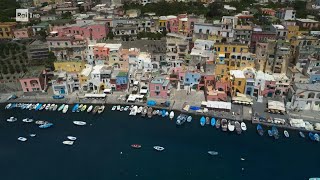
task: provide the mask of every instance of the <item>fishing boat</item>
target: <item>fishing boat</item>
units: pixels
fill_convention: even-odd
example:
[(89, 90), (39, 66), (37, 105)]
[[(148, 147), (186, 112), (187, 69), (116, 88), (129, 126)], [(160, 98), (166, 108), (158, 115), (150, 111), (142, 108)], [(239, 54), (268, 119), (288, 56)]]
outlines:
[(83, 105), (81, 109), (81, 112), (85, 111), (87, 109), (87, 105)]
[(121, 106), (120, 111), (121, 113), (124, 109), (124, 107)]
[(78, 110), (79, 106), (79, 104), (75, 104), (72, 109), (72, 112), (76, 112)]
[(176, 125), (180, 125), (179, 126), (185, 123), (187, 119), (188, 116), (184, 114), (180, 114), (177, 118), (176, 123)]
[(58, 109), (59, 112), (62, 111), (65, 105), (66, 104), (62, 104)]
[(226, 132), (228, 128), (228, 123), (226, 119), (222, 119), (221, 122), (222, 131)]
[(299, 133), (300, 137), (305, 138), (305, 137), (304, 133), (300, 131)]
[[(174, 117), (174, 112), (172, 110), (169, 115), (169, 118), (172, 120)], [(189, 123), (188, 119), (187, 120)], [(188, 116), (188, 118), (189, 118), (189, 117)]]
[(86, 122), (82, 121), (73, 121), (73, 124), (80, 126), (82, 126), (86, 125)]
[(313, 141), (315, 141), (315, 138), (313, 133), (312, 132), (308, 132), (310, 133), (308, 134), (310, 139)]
[(247, 126), (246, 126), (245, 122), (241, 122), (241, 127), (242, 131), (246, 131), (247, 130)]
[(41, 111), (46, 108), (46, 104), (44, 104), (40, 107), (39, 111)]
[(235, 130), (235, 125), (233, 121), (229, 120), (228, 125), (228, 129), (231, 133), (232, 132)]
[(153, 109), (154, 108), (150, 107), (147, 109), (147, 114), (148, 118), (152, 118), (153, 114), (152, 115)]
[(166, 116), (166, 110), (162, 110), (162, 112), (161, 116), (164, 117)]
[(129, 115), (134, 116), (137, 114), (138, 107), (136, 106), (134, 106), (131, 110), (129, 114)]
[(216, 124), (215, 126), (218, 130), (220, 128), (221, 122), (219, 118), (217, 121), (216, 119)]
[(160, 151), (160, 152), (164, 150), (165, 148), (161, 146), (155, 146), (153, 147), (156, 151)]
[(270, 130), (267, 131), (269, 136), (272, 137), (273, 135), (272, 131)]
[(39, 120), (35, 122), (35, 124), (40, 125), (47, 123), (45, 122), (47, 121), (43, 121)]
[(187, 121), (187, 122), (191, 122), (192, 120), (192, 116), (188, 116)]
[(262, 126), (259, 124), (258, 124), (256, 129), (257, 129), (258, 134), (261, 136), (263, 136), (264, 132)]
[(128, 111), (130, 108), (130, 106), (126, 106), (124, 109), (124, 111)]
[(53, 97), (52, 95), (53, 99), (63, 99), (65, 97), (62, 95), (53, 95)]
[(55, 104), (52, 110), (52, 111), (56, 111), (58, 109), (58, 105)]
[(92, 111), (93, 107), (93, 105), (90, 105), (87, 110), (88, 114), (89, 113)]
[(213, 126), (214, 127), (216, 123), (216, 121), (214, 117), (212, 117), (211, 120), (211, 126)]
[(68, 111), (69, 105), (65, 105), (62, 112), (65, 113)]
[(44, 129), (48, 128), (54, 125), (51, 123), (46, 123), (41, 125), (40, 124), (39, 128)]
[(105, 107), (103, 104), (102, 106), (100, 106), (97, 112), (99, 113), (97, 114), (100, 114), (104, 111)]
[(144, 117), (145, 117), (148, 111), (148, 107), (144, 107), (141, 113), (141, 116)]
[(62, 143), (65, 145), (73, 145), (74, 141), (63, 141)]
[(33, 122), (33, 119), (26, 118), (22, 120), (22, 122), (29, 123)]
[(80, 112), (83, 106), (83, 104), (80, 104), (76, 111), (76, 112)]
[(157, 110), (159, 116), (163, 115), (162, 114), (162, 111), (161, 110)]
[(284, 133), (285, 137), (289, 138), (289, 134), (287, 130), (284, 130)]
[(67, 136), (67, 140), (68, 139), (72, 141), (75, 141), (77, 138), (73, 136)]
[(38, 111), (42, 106), (42, 104), (38, 104), (38, 105), (35, 110), (36, 111)]
[(6, 109), (10, 109), (12, 105), (11, 103), (10, 103), (6, 105), (5, 108)]
[(165, 116), (169, 116), (169, 112), (167, 110), (165, 113)]
[(17, 118), (13, 117), (11, 117), (7, 119), (7, 122), (13, 122), (17, 121)]
[(208, 151), (208, 155), (209, 154), (213, 156), (219, 155), (218, 154), (218, 152), (214, 151)]
[(51, 104), (47, 104), (45, 108), (45, 110), (47, 110), (48, 111), (51, 106)]
[(320, 138), (318, 134), (316, 132), (314, 135), (314, 140), (318, 142), (320, 141)]
[(116, 109), (119, 111), (121, 107), (119, 104)]
[(27, 138), (23, 137), (18, 137), (18, 140), (22, 142), (28, 141), (27, 140)]
[(200, 119), (200, 125), (203, 126), (205, 125), (206, 121), (205, 117), (203, 115)]
[(53, 111), (56, 105), (55, 104), (51, 104), (50, 108), (48, 109), (51, 111)]
[(273, 136), (275, 139), (279, 139), (279, 134), (278, 130), (274, 125), (272, 128), (272, 132)]
[(208, 117), (205, 118), (206, 121), (205, 122), (206, 124), (210, 124), (210, 118)]
[[(25, 109), (30, 109), (32, 105), (33, 104), (28, 104)], [(47, 107), (47, 106), (46, 105), (46, 107)]]
[(237, 133), (237, 134), (241, 134), (242, 132), (241, 126), (239, 122), (237, 121), (235, 121), (235, 129)]
[(92, 111), (93, 114), (96, 114), (98, 111), (100, 107), (99, 106), (95, 106), (93, 110)]
[(113, 106), (111, 110), (113, 111), (116, 110), (116, 106)]
[(140, 149), (142, 146), (139, 144), (132, 144), (131, 147), (136, 149)]

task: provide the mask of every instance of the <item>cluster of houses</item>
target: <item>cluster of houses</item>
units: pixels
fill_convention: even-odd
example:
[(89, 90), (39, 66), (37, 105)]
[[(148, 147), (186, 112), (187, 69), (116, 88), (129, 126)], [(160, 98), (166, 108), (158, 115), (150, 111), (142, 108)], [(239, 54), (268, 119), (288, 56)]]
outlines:
[[(130, 10), (125, 12), (120, 5), (111, 2), (95, 5), (90, 1), (74, 5), (75, 1), (60, 1), (41, 8), (42, 15), (40, 24), (22, 28), (17, 28), (17, 23), (0, 23), (0, 38), (11, 38), (21, 39), (34, 37), (40, 30), (47, 33), (46, 42), (35, 40), (29, 46), (29, 57), (37, 61), (47, 57), (49, 52), (53, 52), (57, 59), (54, 63), (55, 72), (41, 71), (37, 76), (24, 78), (20, 80), (23, 92), (43, 91), (50, 87), (55, 95), (64, 95), (77, 91), (97, 94), (118, 91), (132, 92), (154, 98), (166, 99), (170, 97), (172, 89), (191, 91), (203, 91), (206, 99), (213, 101), (228, 101), (232, 98), (242, 94), (259, 99), (263, 97), (285, 97), (288, 108), (295, 109), (320, 110), (320, 63), (320, 30), (320, 22), (313, 19), (301, 19), (296, 16), (296, 11), (291, 8), (272, 9), (264, 8), (259, 11), (281, 21), (265, 26), (259, 26), (252, 23), (254, 16), (248, 10), (233, 16), (223, 16), (221, 20), (208, 22), (203, 16), (197, 16), (190, 14), (184, 14), (165, 16), (157, 16), (153, 13), (141, 15), (139, 10)], [(166, 33), (165, 40), (137, 39), (140, 32)], [(67, 12), (73, 15), (71, 19), (60, 19), (60, 15)], [(224, 6), (226, 10), (234, 11), (234, 7)], [(51, 9), (55, 9), (55, 14), (49, 14)], [(143, 5), (152, 1), (140, 1)], [(136, 46), (133, 42), (141, 43)], [(112, 33), (113, 40), (109, 39)]]

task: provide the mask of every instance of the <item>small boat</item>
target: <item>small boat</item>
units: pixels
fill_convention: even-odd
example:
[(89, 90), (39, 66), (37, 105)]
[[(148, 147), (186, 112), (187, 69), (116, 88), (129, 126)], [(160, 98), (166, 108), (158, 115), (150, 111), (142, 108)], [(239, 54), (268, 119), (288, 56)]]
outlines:
[(228, 128), (228, 123), (226, 119), (222, 119), (221, 122), (222, 131), (226, 132)]
[[(169, 115), (170, 120), (172, 120), (174, 117), (174, 112), (172, 110)], [(188, 120), (188, 122), (189, 122), (189, 121)]]
[(66, 104), (62, 104), (58, 109), (58, 111), (62, 111), (65, 105)]
[(27, 138), (23, 137), (18, 137), (18, 140), (23, 142), (27, 141)]
[(152, 114), (155, 115), (157, 115), (157, 110), (153, 110)]
[(320, 141), (320, 138), (318, 134), (316, 132), (314, 135), (314, 139), (317, 143), (318, 142)]
[(72, 141), (75, 141), (77, 138), (73, 136), (67, 136), (68, 139)]
[(86, 122), (82, 121), (73, 121), (74, 124), (79, 126), (83, 126), (86, 125)]
[(111, 110), (113, 111), (116, 110), (116, 106), (113, 106)]
[(148, 107), (144, 107), (141, 113), (141, 116), (144, 117), (145, 117), (148, 111)]
[(206, 124), (210, 124), (210, 120), (209, 117), (206, 117), (205, 120), (206, 120)]
[(216, 121), (215, 127), (218, 129), (220, 128), (221, 123), (219, 119), (217, 120)]
[(137, 111), (138, 114), (142, 112), (143, 108), (144, 107), (140, 106)]
[(131, 106), (126, 106), (124, 109), (124, 111), (128, 111), (130, 107)]
[(273, 136), (275, 139), (279, 139), (279, 134), (278, 130), (274, 125), (272, 128), (272, 132)]
[(69, 105), (65, 105), (62, 112), (65, 113), (68, 111)]
[(35, 110), (36, 111), (38, 111), (42, 106), (42, 104), (38, 104)]
[(79, 104), (75, 104), (72, 110), (72, 112), (76, 112), (78, 109), (79, 108)]
[(203, 126), (205, 125), (206, 121), (205, 117), (202, 116), (200, 120), (200, 125)]
[(92, 111), (93, 114), (96, 114), (98, 111), (100, 107), (99, 106), (95, 106), (93, 110)]
[(308, 132), (310, 133), (308, 134), (310, 139), (313, 141), (315, 141), (315, 138), (313, 133), (312, 132)]
[(162, 115), (162, 111), (161, 110), (157, 110), (158, 115), (161, 116)]
[(51, 123), (46, 123), (41, 125), (40, 124), (39, 128), (44, 129), (48, 128), (54, 125)]
[(53, 99), (63, 99), (65, 97), (62, 95), (53, 95), (53, 97), (52, 95)]
[(56, 105), (55, 104), (51, 104), (51, 105), (49, 109), (50, 111), (54, 111), (53, 110)]
[(164, 117), (166, 116), (166, 110), (162, 110), (161, 116)]
[(214, 127), (216, 123), (216, 120), (213, 116), (211, 119), (211, 126), (213, 126)]
[(285, 137), (289, 138), (289, 134), (287, 130), (284, 130), (284, 133)]
[(229, 120), (228, 125), (228, 130), (232, 132), (235, 130), (235, 125), (233, 121)]
[(46, 108), (46, 104), (43, 104), (39, 110), (40, 111), (41, 111)]
[(137, 149), (141, 148), (142, 146), (139, 144), (132, 144), (131, 147)]
[(138, 107), (136, 106), (134, 106), (131, 110), (129, 114), (130, 115), (131, 115), (135, 116), (137, 113)]
[(241, 126), (239, 122), (237, 121), (235, 121), (235, 129), (237, 133), (237, 134), (241, 134), (242, 132)]
[(305, 137), (304, 133), (300, 131), (299, 133), (300, 137), (305, 138)]
[(17, 118), (13, 117), (11, 117), (7, 119), (7, 122), (13, 122), (17, 121)]
[(35, 122), (35, 124), (40, 125), (42, 125), (46, 123), (47, 122), (39, 120)]
[(33, 122), (33, 119), (26, 118), (22, 120), (22, 122), (29, 123)]
[(118, 112), (120, 110), (121, 106), (119, 104), (117, 107)]
[(214, 151), (208, 151), (208, 155), (209, 154), (213, 156), (219, 155), (218, 154), (218, 152)]
[(154, 146), (153, 148), (157, 151), (163, 151), (165, 148), (161, 146)]
[(88, 114), (89, 113), (92, 111), (93, 107), (93, 105), (90, 105), (87, 110)]
[(51, 104), (47, 104), (45, 108), (45, 110), (49, 110), (49, 109), (51, 106)]
[(165, 116), (169, 116), (169, 112), (167, 110), (165, 113)]
[(176, 124), (176, 125), (180, 125), (179, 126), (185, 123), (187, 119), (187, 115), (183, 114), (181, 114), (177, 117)]
[(56, 111), (58, 109), (58, 105), (55, 104), (52, 110), (52, 111)]
[(154, 108), (150, 107), (147, 109), (147, 114), (148, 118), (152, 118), (153, 114), (152, 115), (153, 109)]
[(269, 136), (272, 137), (273, 135), (272, 131), (270, 130), (267, 131)]
[(99, 113), (97, 114), (100, 114), (104, 111), (105, 107), (103, 104), (102, 106), (100, 106), (97, 112)]
[(76, 112), (80, 112), (83, 106), (83, 104), (80, 104), (76, 111)]
[(258, 124), (256, 129), (257, 129), (258, 134), (261, 136), (263, 136), (264, 132), (262, 126), (259, 124)]
[(62, 143), (66, 145), (73, 145), (74, 141), (63, 141)]
[(125, 107), (121, 106), (120, 111), (121, 112), (125, 109), (123, 108)]
[(85, 111), (87, 109), (87, 105), (83, 105), (81, 109), (81, 112)]
[(12, 105), (11, 103), (10, 103), (6, 105), (5, 108), (6, 109), (10, 109)]
[(188, 116), (187, 121), (187, 122), (191, 122), (192, 120), (192, 116)]
[(245, 123), (243, 122), (241, 122), (241, 127), (242, 131), (246, 131), (247, 129), (247, 127)]
[(30, 134), (30, 137), (35, 137), (37, 135), (35, 134)]

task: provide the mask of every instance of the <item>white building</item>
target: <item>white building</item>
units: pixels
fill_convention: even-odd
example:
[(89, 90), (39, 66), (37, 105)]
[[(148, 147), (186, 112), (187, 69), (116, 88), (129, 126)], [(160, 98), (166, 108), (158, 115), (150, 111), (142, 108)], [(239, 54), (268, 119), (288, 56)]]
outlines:
[(307, 110), (320, 111), (320, 85), (319, 83), (313, 84), (307, 84), (295, 83), (290, 89), (287, 97), (288, 99), (287, 108), (299, 110)]

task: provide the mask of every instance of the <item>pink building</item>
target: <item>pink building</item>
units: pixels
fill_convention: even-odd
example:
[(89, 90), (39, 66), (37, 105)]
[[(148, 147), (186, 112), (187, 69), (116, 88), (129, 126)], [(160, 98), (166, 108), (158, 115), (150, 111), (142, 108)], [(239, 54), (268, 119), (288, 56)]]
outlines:
[(169, 92), (170, 81), (166, 79), (163, 77), (157, 77), (153, 79), (149, 84), (150, 97), (155, 98), (161, 98), (165, 99), (169, 97)]
[(15, 38), (21, 38), (19, 39), (28, 38), (32, 37), (33, 32), (31, 27), (27, 27), (27, 28), (16, 29), (14, 30), (14, 34)]
[(110, 50), (108, 46), (106, 46), (106, 43), (98, 43), (93, 47), (93, 51), (95, 59), (106, 60), (108, 59), (110, 52)]
[(177, 16), (167, 16), (167, 32), (172, 33), (178, 33), (179, 31), (178, 26), (179, 28), (179, 22)]
[(189, 35), (191, 35), (193, 32), (194, 28), (194, 24), (198, 21), (197, 17), (196, 17), (189, 15), (185, 14), (182, 14), (178, 15), (178, 30), (180, 34)]
[(68, 34), (75, 35), (80, 35), (84, 37), (85, 39), (90, 38), (90, 39), (99, 40), (107, 37), (107, 35), (109, 32), (109, 30), (105, 22), (101, 23), (87, 23), (81, 24), (83, 23), (77, 24), (73, 24), (66, 27), (59, 28), (57, 29), (60, 35), (70, 35)]
[(207, 89), (206, 99), (212, 101), (227, 101), (227, 95), (229, 90), (228, 86), (229, 86), (227, 82), (216, 81), (214, 85), (210, 84), (207, 85)]
[(41, 71), (27, 73), (24, 78), (19, 79), (21, 86), (23, 90), (23, 92), (41, 92), (45, 89), (47, 85), (47, 81), (46, 74), (45, 70), (41, 70)]

